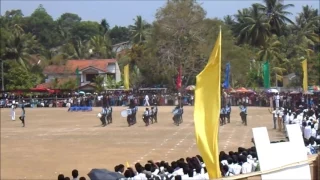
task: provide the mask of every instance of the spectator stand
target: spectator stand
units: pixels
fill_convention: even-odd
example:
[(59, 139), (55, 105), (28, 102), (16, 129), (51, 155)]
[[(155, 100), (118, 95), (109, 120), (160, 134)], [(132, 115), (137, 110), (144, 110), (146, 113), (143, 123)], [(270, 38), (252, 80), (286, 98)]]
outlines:
[(23, 89), (7, 91), (1, 91), (1, 99), (8, 101), (5, 104), (9, 104), (13, 101), (18, 101), (21, 105), (23, 100), (24, 101), (23, 103), (25, 107), (50, 107), (48, 106), (56, 107), (60, 107), (63, 105), (62, 104), (59, 100), (58, 95), (60, 95), (66, 92), (71, 92), (71, 90), (61, 89), (54, 89), (37, 88), (33, 88), (29, 89)]

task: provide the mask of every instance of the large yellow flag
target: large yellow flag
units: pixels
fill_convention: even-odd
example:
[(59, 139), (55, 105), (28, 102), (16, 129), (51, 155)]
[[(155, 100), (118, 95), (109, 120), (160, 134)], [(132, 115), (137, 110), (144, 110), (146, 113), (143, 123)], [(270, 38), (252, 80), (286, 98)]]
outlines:
[(128, 63), (125, 67), (124, 65), (124, 87), (127, 91), (129, 88), (129, 65)]
[(305, 61), (302, 61), (303, 76), (303, 90), (306, 92), (308, 89), (308, 80), (307, 65), (307, 60), (303, 60)]
[(197, 145), (205, 163), (210, 179), (219, 178), (221, 177), (220, 168), (218, 146), (218, 134), (220, 123), (219, 123), (221, 96), (221, 32), (221, 28), (213, 50), (210, 56), (208, 63), (204, 69), (201, 73), (197, 75), (196, 80), (195, 99), (194, 112), (195, 132)]

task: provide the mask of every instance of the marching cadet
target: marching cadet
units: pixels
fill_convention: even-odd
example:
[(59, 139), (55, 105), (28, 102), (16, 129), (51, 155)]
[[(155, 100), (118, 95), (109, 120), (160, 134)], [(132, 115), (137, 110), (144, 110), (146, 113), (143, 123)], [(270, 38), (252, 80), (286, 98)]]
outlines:
[(247, 108), (245, 103), (242, 103), (244, 104), (240, 106), (240, 112), (241, 110), (240, 114), (242, 121), (242, 125), (243, 123), (246, 127), (247, 125)]
[(226, 113), (227, 122), (230, 123), (230, 119), (231, 109), (231, 105), (229, 104), (228, 103), (225, 109)]
[(107, 108), (106, 107), (102, 107), (101, 115), (100, 119), (102, 123), (102, 126), (105, 127), (106, 125), (106, 120), (107, 112)]
[(23, 103), (21, 107), (22, 109), (22, 113), (20, 117), (18, 118), (21, 120), (23, 125), (21, 126), (24, 127), (25, 127), (25, 112), (24, 105)]
[(112, 108), (113, 107), (109, 106), (109, 104), (107, 104), (107, 109), (106, 107), (107, 111), (107, 115), (106, 118), (108, 122), (108, 124), (112, 123)]
[(222, 125), (222, 126), (226, 124), (225, 118), (226, 114), (225, 108), (222, 106), (220, 112), (220, 125)]
[(147, 127), (149, 124), (149, 108), (146, 108), (143, 114), (143, 120), (145, 123)]
[(153, 118), (155, 121), (156, 124), (157, 122), (157, 117), (158, 107), (157, 109), (156, 102), (154, 107), (152, 107), (153, 114)]
[(151, 120), (151, 124), (153, 124), (154, 123), (153, 118), (153, 108), (152, 106), (150, 110), (149, 108), (149, 120)]

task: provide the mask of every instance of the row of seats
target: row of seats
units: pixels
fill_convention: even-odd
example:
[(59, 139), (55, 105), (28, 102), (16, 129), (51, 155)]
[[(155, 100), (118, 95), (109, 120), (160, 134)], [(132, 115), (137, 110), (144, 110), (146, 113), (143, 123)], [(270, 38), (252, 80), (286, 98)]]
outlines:
[(83, 106), (77, 107), (79, 106), (72, 106), (74, 107), (70, 107), (68, 111), (71, 112), (77, 111), (75, 112), (82, 111), (92, 111), (92, 107), (87, 106)]

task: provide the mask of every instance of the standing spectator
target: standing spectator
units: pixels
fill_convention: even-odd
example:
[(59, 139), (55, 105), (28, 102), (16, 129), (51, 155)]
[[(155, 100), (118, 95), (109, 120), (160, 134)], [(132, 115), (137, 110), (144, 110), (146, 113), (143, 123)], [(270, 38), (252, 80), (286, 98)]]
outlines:
[(147, 95), (145, 95), (144, 102), (145, 100), (144, 105), (145, 106), (150, 106), (149, 101), (149, 96)]

